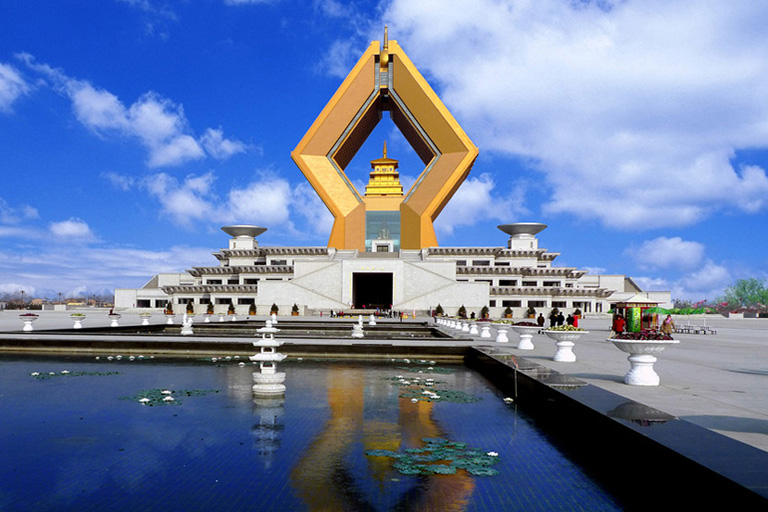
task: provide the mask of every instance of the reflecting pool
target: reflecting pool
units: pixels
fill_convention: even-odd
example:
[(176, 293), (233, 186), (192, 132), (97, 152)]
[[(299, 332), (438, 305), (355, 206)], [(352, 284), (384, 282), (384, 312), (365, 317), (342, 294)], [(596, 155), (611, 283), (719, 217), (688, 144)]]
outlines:
[[(448, 366), (417, 360), (370, 364), (335, 361), (286, 360), (279, 368), (287, 374), (285, 396), (254, 400), (251, 389), (254, 367), (245, 359), (113, 359), (86, 357), (2, 356), (0, 364), (0, 510), (127, 510), (228, 510), (440, 510), (621, 510), (615, 499), (545, 438), (531, 423), (480, 376), (462, 366)], [(466, 450), (495, 458), (490, 476), (476, 475), (461, 466), (444, 469), (451, 474), (433, 474), (428, 467), (446, 460), (425, 462), (420, 470), (403, 471), (401, 456), (430, 442), (466, 443)]]

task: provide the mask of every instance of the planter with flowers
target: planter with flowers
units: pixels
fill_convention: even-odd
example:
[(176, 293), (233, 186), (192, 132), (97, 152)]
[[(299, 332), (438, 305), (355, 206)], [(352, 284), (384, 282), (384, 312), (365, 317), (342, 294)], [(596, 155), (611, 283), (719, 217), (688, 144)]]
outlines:
[(526, 321), (520, 321), (522, 322), (517, 322), (511, 325), (511, 328), (519, 335), (519, 341), (516, 348), (520, 350), (533, 350), (535, 347), (532, 341), (533, 335), (540, 329), (537, 323)]
[(73, 328), (76, 329), (81, 329), (82, 327), (82, 322), (86, 319), (86, 315), (82, 313), (73, 313), (68, 316), (74, 321), (74, 325)]
[(576, 362), (576, 357), (573, 352), (574, 342), (580, 338), (584, 334), (589, 333), (583, 329), (569, 325), (551, 327), (543, 331), (547, 336), (556, 341), (557, 351), (552, 359), (557, 362)]
[(34, 313), (24, 313), (19, 315), (20, 320), (22, 320), (24, 324), (23, 330), (28, 332), (34, 330), (32, 324), (35, 321), (39, 318), (39, 315)]
[(660, 381), (658, 374), (654, 371), (653, 366), (657, 359), (657, 355), (668, 347), (680, 343), (669, 335), (653, 331), (643, 331), (639, 332), (627, 332), (618, 334), (614, 337), (607, 339), (622, 351), (631, 354), (627, 357), (631, 367), (630, 371), (625, 375), (624, 382), (629, 385), (644, 386), (658, 386)]
[(138, 315), (141, 320), (142, 320), (142, 324), (140, 325), (149, 325), (149, 318), (151, 318), (152, 314), (153, 313), (147, 312), (143, 312)]
[(110, 325), (112, 327), (118, 327), (119, 325), (118, 321), (121, 317), (122, 315), (117, 313), (111, 312), (107, 315), (111, 322)]

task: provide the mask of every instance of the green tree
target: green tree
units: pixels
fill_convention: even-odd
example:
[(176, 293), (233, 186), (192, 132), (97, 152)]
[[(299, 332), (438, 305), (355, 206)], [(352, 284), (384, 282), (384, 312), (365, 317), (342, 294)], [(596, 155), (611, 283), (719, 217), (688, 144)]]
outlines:
[(751, 307), (759, 305), (765, 306), (768, 305), (768, 290), (764, 279), (751, 278), (738, 280), (733, 285), (726, 288), (724, 297), (718, 300), (718, 302), (727, 302), (729, 307)]

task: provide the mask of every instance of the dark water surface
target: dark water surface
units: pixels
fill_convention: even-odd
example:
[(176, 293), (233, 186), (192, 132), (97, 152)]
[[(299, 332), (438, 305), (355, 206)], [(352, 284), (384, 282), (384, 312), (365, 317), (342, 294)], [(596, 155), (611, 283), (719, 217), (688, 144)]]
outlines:
[[(254, 400), (251, 389), (253, 366), (238, 367), (238, 360), (212, 362), (188, 359), (99, 360), (81, 357), (4, 356), (0, 358), (0, 510), (80, 511), (303, 510), (463, 510), (471, 511), (524, 510), (621, 510), (616, 501), (532, 427), (532, 421), (511, 406), (480, 376), (462, 366), (433, 365), (454, 373), (420, 374), (408, 370), (428, 371), (429, 363), (354, 364), (349, 362), (285, 361), (278, 369), (287, 373), (285, 397)], [(473, 476), (460, 468), (454, 475), (406, 476), (393, 469), (393, 458), (366, 456), (366, 450), (402, 451), (425, 446), (424, 437), (463, 442), (484, 452), (498, 452), (497, 476)], [(404, 389), (391, 379), (398, 375), (436, 379), (435, 388), (459, 391), (480, 401), (468, 403), (429, 402), (398, 398)], [(172, 389), (180, 404), (148, 406), (133, 400), (141, 390)], [(181, 390), (212, 391), (198, 396), (180, 397)], [(30, 373), (56, 372), (56, 376), (37, 380)]]

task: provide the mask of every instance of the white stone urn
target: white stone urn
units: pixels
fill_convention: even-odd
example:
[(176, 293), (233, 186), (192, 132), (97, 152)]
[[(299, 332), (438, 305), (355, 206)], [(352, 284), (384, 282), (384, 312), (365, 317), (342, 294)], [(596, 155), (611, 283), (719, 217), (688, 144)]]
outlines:
[(143, 312), (145, 313), (140, 313), (138, 316), (142, 321), (141, 325), (149, 325), (149, 318), (151, 318), (152, 314), (148, 312)]
[(109, 327), (118, 327), (119, 325), (118, 321), (121, 317), (121, 315), (117, 313), (111, 313), (107, 315), (111, 322)]
[(571, 331), (549, 330), (544, 330), (544, 332), (547, 336), (556, 341), (557, 351), (553, 357), (553, 361), (560, 362), (576, 362), (576, 357), (573, 351), (574, 343), (577, 340), (584, 334), (588, 334), (588, 331)]
[(369, 320), (368, 325), (373, 326), (377, 325), (376, 324), (375, 318), (373, 314), (372, 313), (369, 317)]
[(219, 322), (224, 322), (226, 315), (225, 313), (219, 313)]
[(679, 343), (679, 340), (639, 340), (610, 338), (606, 340), (611, 342), (622, 351), (630, 354), (628, 357), (631, 367), (630, 371), (625, 375), (624, 382), (629, 385), (642, 386), (658, 386), (660, 382), (658, 374), (654, 371), (653, 366), (657, 360), (656, 356), (668, 347)]
[(75, 313), (69, 315), (72, 320), (74, 321), (74, 325), (73, 328), (76, 329), (81, 329), (82, 327), (82, 321), (84, 321), (86, 317), (86, 315), (81, 313)]
[(175, 314), (169, 313), (165, 313), (164, 316), (165, 316), (167, 320), (166, 324), (169, 325), (173, 325), (175, 316)]
[(532, 341), (532, 338), (535, 333), (537, 333), (540, 328), (537, 326), (532, 326), (514, 325), (514, 324), (510, 327), (519, 335), (519, 340), (518, 344), (516, 348), (520, 350), (533, 350), (535, 347)]
[(26, 313), (18, 315), (24, 324), (23, 331), (29, 332), (34, 330), (32, 324), (35, 321), (39, 318), (39, 315), (32, 313)]
[(508, 329), (506, 324), (497, 324), (495, 326), (497, 333), (495, 341), (501, 343), (505, 343), (509, 342), (507, 334)]
[(204, 319), (204, 323), (210, 323), (210, 317), (213, 315), (210, 313), (204, 313), (203, 315)]
[(479, 334), (478, 328), (476, 323), (473, 322), (470, 327), (469, 330), (469, 334), (471, 335), (475, 335)]
[(481, 332), (480, 337), (483, 338), (489, 338), (491, 337), (490, 330), (490, 326), (486, 325), (481, 326)]

